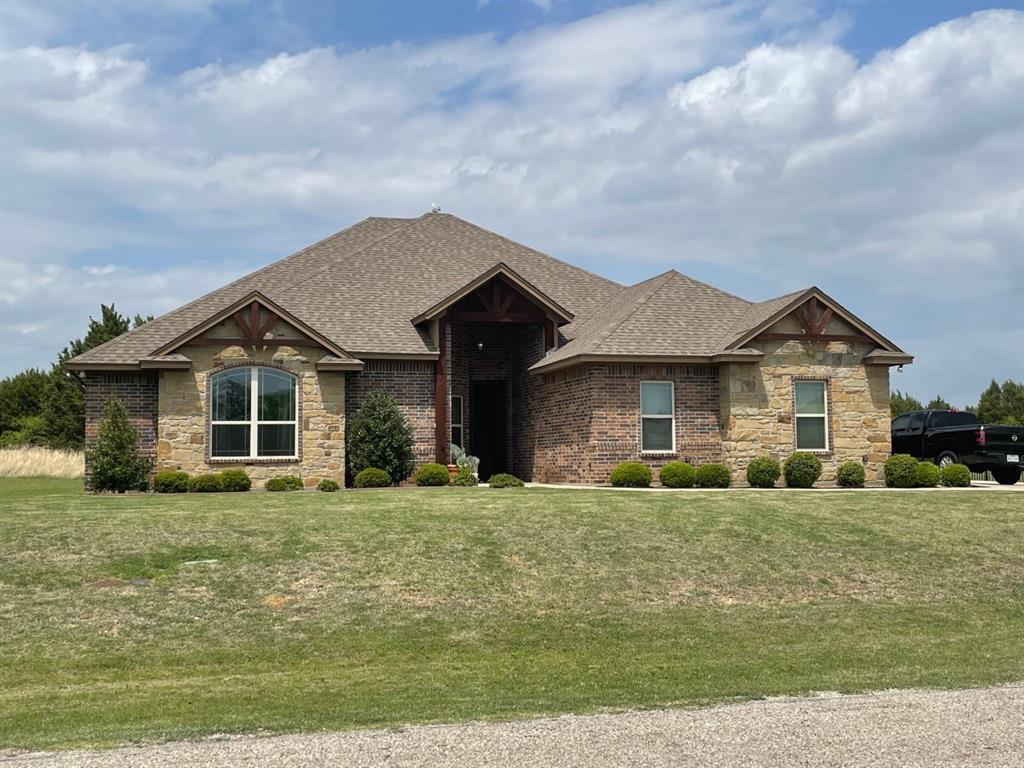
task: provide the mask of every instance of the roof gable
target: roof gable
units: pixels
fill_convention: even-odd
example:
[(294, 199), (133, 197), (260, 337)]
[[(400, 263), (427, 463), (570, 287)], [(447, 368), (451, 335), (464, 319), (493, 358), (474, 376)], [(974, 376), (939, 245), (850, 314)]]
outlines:
[[(860, 339), (877, 345), (887, 352), (904, 353), (901, 349), (818, 288), (812, 287), (803, 291), (761, 303), (743, 318), (738, 333), (727, 345), (729, 349), (742, 347), (754, 339), (770, 340), (785, 337), (797, 336), (812, 340), (826, 340)], [(787, 318), (795, 319), (799, 326), (799, 332), (791, 326), (786, 328), (774, 328)]]

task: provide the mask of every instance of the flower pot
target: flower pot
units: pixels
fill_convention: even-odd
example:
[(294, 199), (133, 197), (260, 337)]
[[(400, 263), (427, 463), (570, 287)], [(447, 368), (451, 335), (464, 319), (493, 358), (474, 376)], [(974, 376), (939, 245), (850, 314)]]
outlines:
[(448, 464), (447, 467), (450, 479), (454, 479), (458, 474), (459, 469), (457, 465), (453, 464)]

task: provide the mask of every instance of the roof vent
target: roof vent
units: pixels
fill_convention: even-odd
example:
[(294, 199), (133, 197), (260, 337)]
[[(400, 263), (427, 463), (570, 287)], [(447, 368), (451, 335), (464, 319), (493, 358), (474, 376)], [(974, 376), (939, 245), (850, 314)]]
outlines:
[(438, 203), (432, 203), (431, 210), (432, 213), (440, 213), (441, 211), (441, 205)]

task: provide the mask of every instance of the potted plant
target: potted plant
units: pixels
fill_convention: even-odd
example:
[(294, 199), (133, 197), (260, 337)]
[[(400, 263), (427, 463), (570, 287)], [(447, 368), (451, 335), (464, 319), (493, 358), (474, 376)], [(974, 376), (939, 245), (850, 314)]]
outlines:
[(450, 446), (450, 454), (455, 463), (447, 466), (451, 478), (454, 479), (463, 467), (467, 468), (469, 472), (478, 477), (477, 472), (480, 462), (479, 458), (468, 454), (458, 445), (452, 443)]

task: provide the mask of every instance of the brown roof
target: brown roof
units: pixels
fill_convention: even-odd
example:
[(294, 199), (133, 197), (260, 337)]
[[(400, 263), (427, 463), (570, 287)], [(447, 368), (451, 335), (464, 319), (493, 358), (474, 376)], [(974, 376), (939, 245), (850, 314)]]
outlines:
[(188, 336), (250, 295), (259, 294), (332, 345), (338, 356), (411, 355), (437, 354), (425, 328), (412, 322), (493, 270), (504, 270), (535, 290), (570, 323), (560, 329), (564, 344), (533, 367), (571, 364), (576, 357), (599, 356), (708, 358), (725, 353), (739, 357), (756, 356), (757, 351), (740, 349), (746, 335), (810, 289), (755, 304), (671, 270), (629, 288), (512, 241), (449, 214), (431, 213), (414, 219), (370, 218), (217, 290), (71, 360), (72, 367), (136, 365), (145, 358), (154, 363), (173, 352), (176, 340)]

